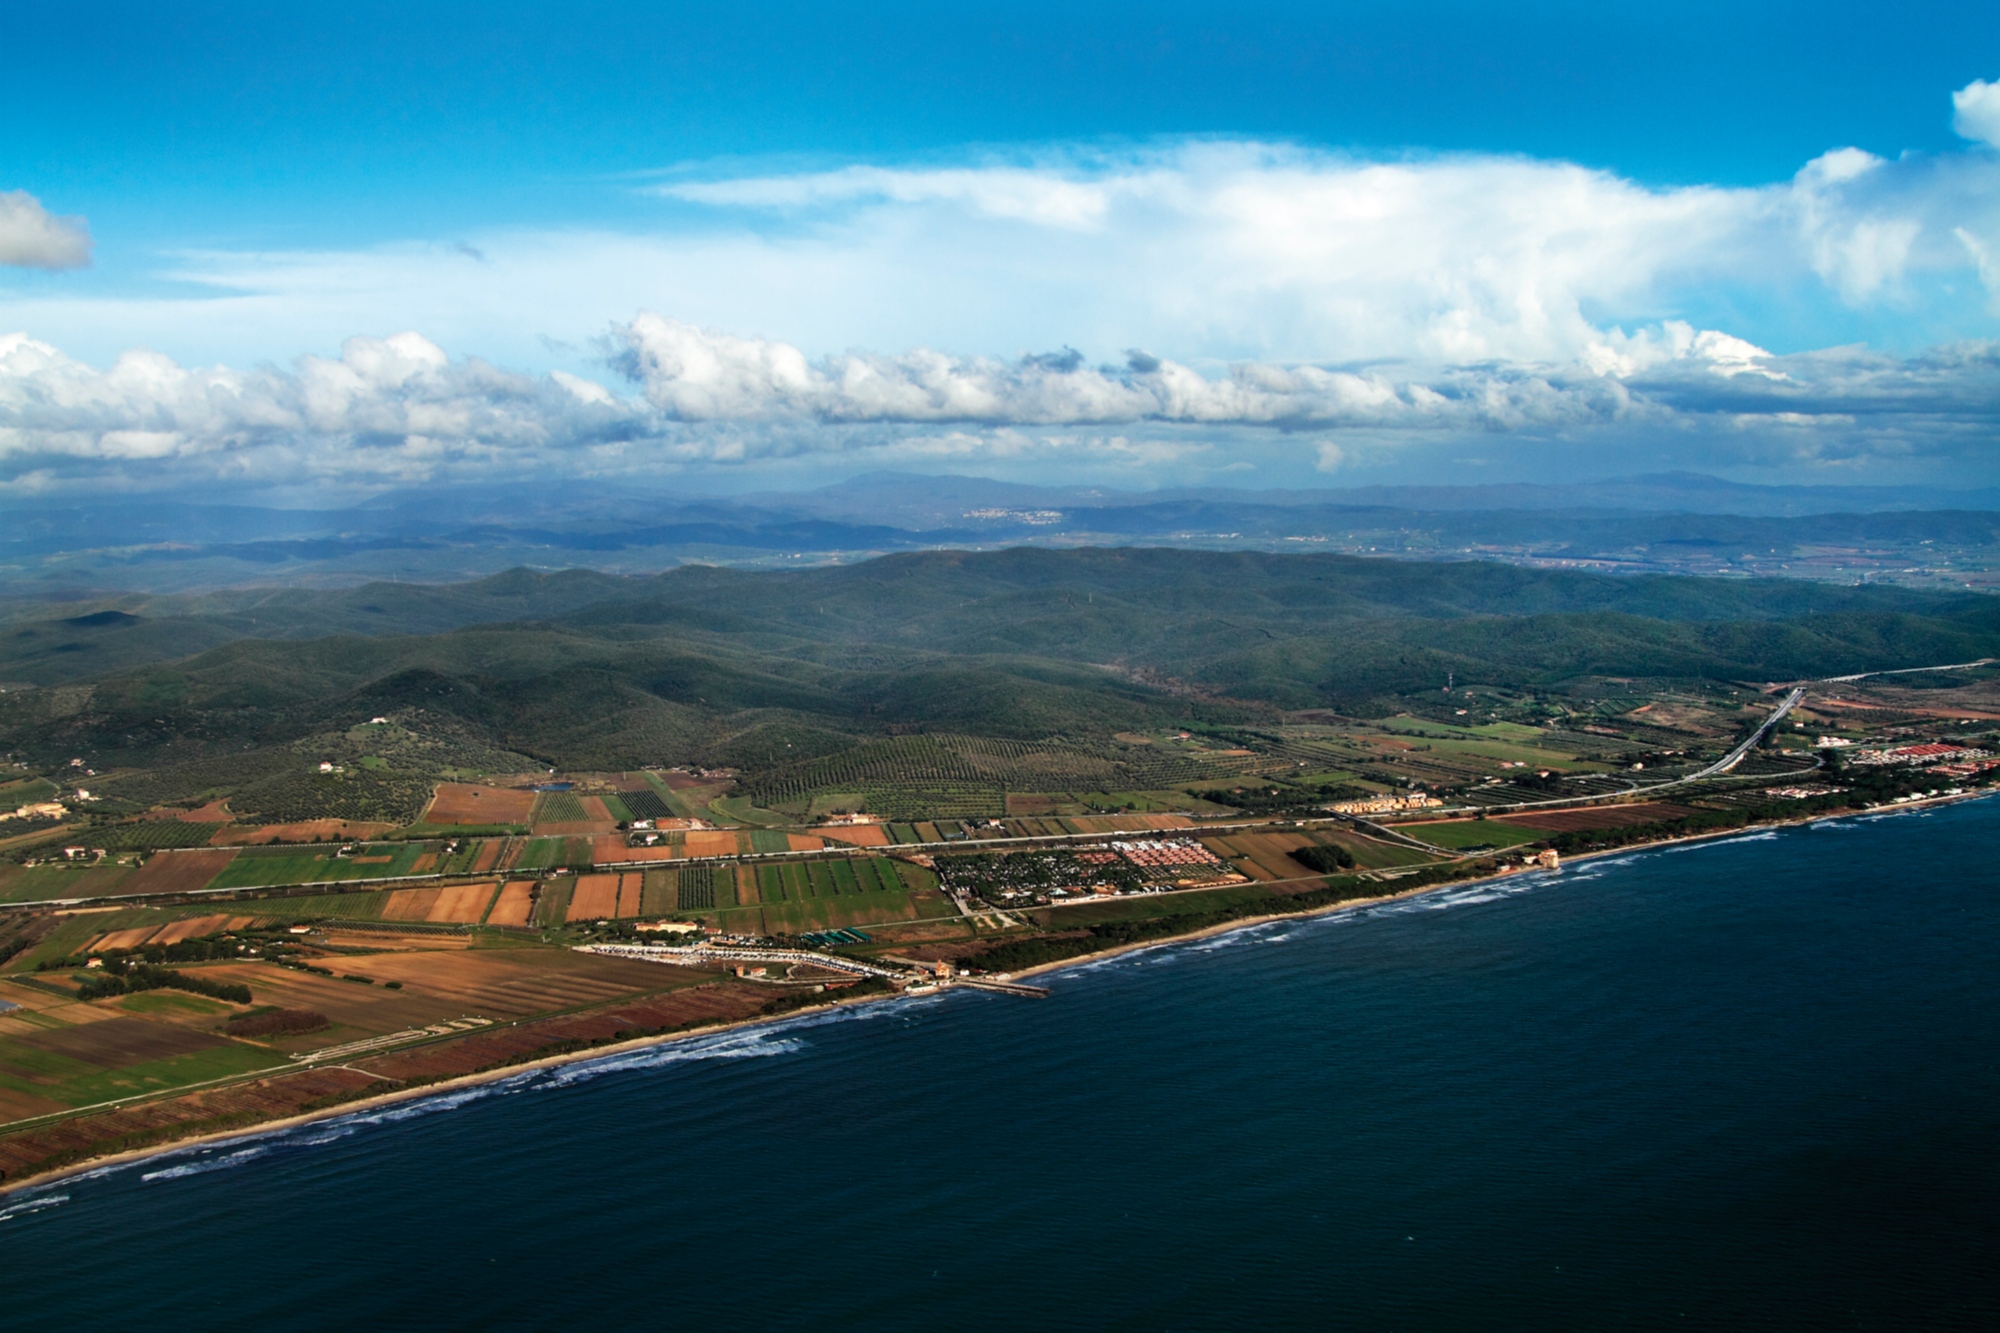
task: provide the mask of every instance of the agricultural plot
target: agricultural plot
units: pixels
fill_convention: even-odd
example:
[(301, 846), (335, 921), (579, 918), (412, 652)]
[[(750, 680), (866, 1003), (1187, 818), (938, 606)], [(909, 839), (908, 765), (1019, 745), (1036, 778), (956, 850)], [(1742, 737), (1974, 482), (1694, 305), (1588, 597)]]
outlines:
[(670, 873), (677, 876), (675, 908), (681, 912), (714, 910), (719, 906), (718, 881), (727, 881), (728, 886), (725, 892), (733, 904), (734, 873), (729, 869), (706, 866), (689, 866)]
[(823, 840), (859, 847), (877, 847), (889, 845), (892, 840), (887, 826), (880, 824), (860, 824), (856, 825), (824, 826), (817, 831)]
[(646, 916), (657, 916), (670, 914), (677, 910), (677, 888), (678, 870), (650, 870), (643, 873), (639, 913)]
[(626, 812), (626, 818), (634, 820), (657, 820), (678, 817), (657, 792), (649, 789), (641, 791), (627, 791), (618, 794), (618, 800)]
[(189, 822), (175, 819), (155, 819), (91, 830), (78, 836), (77, 841), (83, 845), (112, 852), (139, 850), (143, 851), (208, 846), (219, 832), (214, 824)]
[(1493, 820), (1459, 820), (1451, 822), (1398, 824), (1395, 831), (1446, 850), (1459, 851), (1488, 848), (1499, 849), (1536, 841), (1537, 831)]
[(136, 872), (129, 866), (76, 867), (65, 865), (25, 867), (12, 863), (0, 863), (0, 902), (35, 902), (96, 897), (122, 893), (125, 882)]
[(52, 1012), (58, 1022), (74, 1011), (78, 1020), (30, 1034), (0, 1036), (0, 1094), (12, 1102), (23, 1100), (51, 1109), (92, 1104), (280, 1065), (284, 1057), (183, 1026), (127, 1013), (105, 1018), (94, 1006), (76, 1004)]
[(1497, 816), (1489, 822), (1499, 822), (1538, 832), (1567, 832), (1614, 828), (1686, 818), (1699, 812), (1692, 807), (1663, 802), (1649, 802), (1629, 805), (1614, 805), (1572, 810), (1556, 810)]
[(524, 928), (529, 924), (533, 907), (536, 882), (531, 880), (514, 880), (505, 882), (486, 919), (486, 924), (494, 926)]
[(570, 824), (587, 822), (590, 818), (583, 806), (581, 799), (575, 792), (559, 791), (538, 793), (535, 797), (531, 822), (538, 826), (554, 823)]
[(118, 885), (120, 896), (141, 894), (154, 895), (191, 892), (206, 886), (229, 868), (240, 854), (232, 850), (161, 851), (148, 859), (145, 865)]
[(489, 883), (394, 891), (388, 894), (380, 916), (382, 920), (473, 924), (482, 920), (494, 898), (497, 885)]
[(570, 922), (615, 918), (618, 914), (619, 884), (620, 876), (613, 874), (589, 874), (576, 877), (565, 919)]
[[(436, 857), (436, 847), (422, 843), (358, 845), (352, 855), (342, 857), (332, 847), (311, 851), (271, 848), (243, 849), (215, 878), (211, 887), (222, 888), (280, 887), (290, 885), (401, 878), (419, 873), (415, 866), (424, 856)], [(176, 853), (181, 856), (202, 854)]]
[(788, 886), (781, 866), (767, 865), (754, 868), (759, 899), (763, 904), (771, 904), (789, 900)]
[(536, 792), (470, 784), (445, 783), (439, 785), (434, 798), (424, 817), (426, 823), (444, 825), (516, 825), (529, 823), (534, 809)]
[(519, 857), (507, 868), (524, 871), (548, 870), (560, 867), (586, 869), (593, 864), (591, 844), (588, 839), (560, 837), (537, 837), (524, 841)]
[(573, 889), (572, 882), (565, 880), (545, 880), (540, 882), (535, 902), (535, 910), (530, 924), (544, 929), (564, 924), (567, 920)]

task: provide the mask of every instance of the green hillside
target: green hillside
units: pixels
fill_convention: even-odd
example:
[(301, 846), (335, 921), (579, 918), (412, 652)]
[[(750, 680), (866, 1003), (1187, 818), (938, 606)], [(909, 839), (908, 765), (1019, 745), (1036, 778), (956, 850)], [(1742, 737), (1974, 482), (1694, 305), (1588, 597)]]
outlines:
[(45, 688), (0, 694), (0, 744), (40, 763), (82, 756), (96, 768), (220, 767), (215, 790), (299, 768), (298, 746), (361, 758), (384, 745), (348, 731), (373, 716), (390, 716), (436, 752), (375, 758), (372, 781), (392, 800), (396, 771), (505, 757), (582, 769), (697, 762), (761, 770), (791, 765), (909, 730), (1016, 739), (1091, 738), (1152, 726), (1242, 723), (1301, 708), (1379, 715), (1446, 683), (1538, 690), (1596, 678), (1764, 680), (1953, 661), (2000, 653), (2000, 603), (1986, 597), (1775, 581), (1613, 577), (1501, 565), (1140, 549), (903, 554), (856, 565), (774, 574), (690, 566), (653, 578), (515, 573), (444, 589), (385, 584), (337, 592), (233, 593), (148, 606), (72, 632), (105, 635), (105, 651), (33, 656), (47, 618), (15, 617), (13, 673), (38, 673)]

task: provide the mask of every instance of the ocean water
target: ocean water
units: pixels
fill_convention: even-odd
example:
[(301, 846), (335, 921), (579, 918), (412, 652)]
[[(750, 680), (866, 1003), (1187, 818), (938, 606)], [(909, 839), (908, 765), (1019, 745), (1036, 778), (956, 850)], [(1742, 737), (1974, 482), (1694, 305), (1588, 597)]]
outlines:
[(1650, 853), (1140, 953), (1055, 974), (1048, 1002), (959, 993), (692, 1041), (373, 1114), (151, 1160), (0, 1199), (0, 1304), (13, 1328), (112, 1322), (199, 1329), (1292, 1329), (2000, 1328), (2000, 799), (1893, 818), (1858, 819)]

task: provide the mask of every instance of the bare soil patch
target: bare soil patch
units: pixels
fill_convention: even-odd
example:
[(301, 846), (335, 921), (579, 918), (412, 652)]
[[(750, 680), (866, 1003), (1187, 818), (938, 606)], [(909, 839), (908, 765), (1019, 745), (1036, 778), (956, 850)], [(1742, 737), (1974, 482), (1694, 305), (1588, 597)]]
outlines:
[(443, 890), (434, 887), (391, 892), (385, 900), (379, 918), (385, 921), (405, 921), (410, 922), (429, 921)]
[(617, 914), (619, 876), (610, 874), (590, 874), (577, 877), (566, 919), (571, 922), (614, 918)]
[(531, 880), (508, 881), (502, 889), (487, 919), (487, 925), (524, 927), (528, 924), (533, 904), (532, 894), (536, 882)]
[(1667, 821), (1688, 817), (1699, 812), (1690, 807), (1662, 802), (1496, 816), (1495, 821), (1538, 830), (1556, 832), (1581, 831)]
[(118, 895), (187, 893), (202, 888), (228, 865), (237, 853), (232, 849), (218, 850), (165, 851), (156, 853), (137, 871), (118, 886)]
[(435, 923), (477, 923), (485, 916), (488, 905), (492, 902), (497, 885), (491, 882), (451, 886), (440, 889), (438, 900), (425, 920)]
[(424, 818), (429, 824), (520, 824), (528, 822), (535, 798), (534, 791), (472, 784), (441, 783)]
[(211, 846), (252, 846), (285, 843), (341, 842), (366, 840), (393, 830), (397, 825), (381, 822), (362, 822), (337, 819), (324, 819), (285, 824), (250, 827), (232, 827), (221, 829), (210, 841)]
[(214, 914), (168, 923), (148, 943), (171, 944), (185, 940), (242, 928), (250, 924), (254, 918), (246, 916), (231, 916), (224, 914)]

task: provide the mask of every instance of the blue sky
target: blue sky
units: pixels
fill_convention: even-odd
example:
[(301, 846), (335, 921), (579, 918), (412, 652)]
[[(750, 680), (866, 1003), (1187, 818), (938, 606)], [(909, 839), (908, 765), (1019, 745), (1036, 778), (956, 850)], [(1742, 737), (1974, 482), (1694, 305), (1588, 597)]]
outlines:
[(10, 14), (0, 74), (0, 479), (17, 494), (94, 484), (366, 487), (492, 473), (739, 474), (756, 486), (886, 464), (1133, 484), (1515, 477), (1578, 468), (1600, 476), (1683, 465), (1776, 481), (2000, 480), (1992, 450), (2000, 201), (2000, 9), (1992, 6), (1433, 4), (644, 5), (72, 4)]

